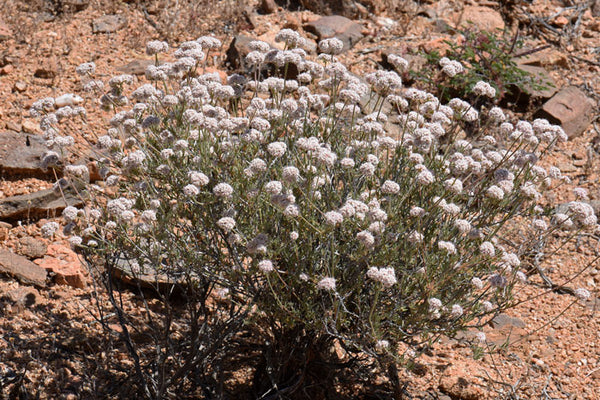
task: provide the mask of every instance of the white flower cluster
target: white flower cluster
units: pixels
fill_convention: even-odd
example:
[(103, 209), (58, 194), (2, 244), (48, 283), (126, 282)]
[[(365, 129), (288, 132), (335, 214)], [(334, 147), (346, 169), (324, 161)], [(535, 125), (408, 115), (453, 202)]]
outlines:
[[(485, 286), (510, 289), (518, 279), (525, 281), (518, 254), (499, 240), (508, 217), (523, 215), (536, 235), (546, 235), (551, 228), (594, 227), (598, 223), (585, 191), (578, 189), (567, 210), (549, 217), (532, 207), (554, 179), (562, 179), (559, 169), (539, 167), (538, 158), (565, 136), (561, 129), (544, 120), (511, 122), (499, 107), (480, 111), (463, 99), (452, 99), (446, 104), (428, 92), (405, 87), (396, 71), (376, 71), (365, 75), (366, 85), (334, 57), (344, 48), (339, 39), (326, 39), (319, 44), (321, 55), (311, 60), (302, 49), (306, 42), (296, 31), (282, 30), (275, 39), (285, 44), (284, 51), (259, 41), (251, 42), (247, 62), (257, 74), (222, 76), (199, 73), (198, 63), (222, 44), (212, 36), (182, 43), (174, 52), (175, 61), (148, 66), (146, 80), (127, 94), (126, 86), (137, 79), (127, 75), (110, 79), (102, 103), (118, 110), (111, 119), (108, 131), (97, 140), (107, 159), (102, 162), (103, 194), (110, 199), (97, 202), (94, 214), (68, 206), (64, 212), (65, 221), (80, 226), (73, 244), (103, 250), (117, 235), (127, 235), (127, 243), (155, 243), (151, 253), (174, 270), (184, 268), (172, 261), (188, 250), (186, 267), (231, 287), (233, 294), (264, 290), (258, 300), (269, 302), (265, 310), (277, 310), (277, 304), (291, 304), (292, 319), (331, 315), (329, 308), (334, 300), (343, 315), (349, 295), (363, 296), (365, 279), (376, 283), (369, 292), (388, 297), (402, 280), (402, 295), (422, 301), (405, 313), (428, 312), (426, 317), (451, 326), (495, 310)], [(61, 123), (83, 113), (57, 107), (57, 99), (50, 98), (35, 102), (31, 112), (39, 117), (48, 141), (53, 148), (43, 163), (48, 167), (60, 164), (59, 151), (74, 140), (58, 134)], [(381, 353), (391, 345), (381, 337), (402, 336), (395, 300), (387, 299), (373, 306), (391, 321), (369, 339)], [(487, 112), (489, 124), (475, 135), (482, 140), (456, 139), (467, 122), (475, 122)], [(282, 68), (275, 68), (275, 75), (264, 78), (257, 67), (266, 62), (278, 67), (294, 64), (299, 73), (296, 79), (283, 76)], [(460, 63), (443, 57), (439, 64), (446, 75), (454, 76), (464, 70)], [(495, 97), (495, 89), (483, 81), (472, 87), (475, 95)], [(157, 56), (170, 50), (166, 42), (149, 42), (146, 53)], [(399, 73), (407, 71), (408, 61), (392, 54), (387, 59)], [(84, 167), (67, 167), (67, 176), (83, 178), (90, 173)], [(52, 236), (59, 226), (42, 227), (44, 236)], [(83, 66), (82, 78), (94, 74), (93, 68)], [(249, 288), (233, 287), (251, 281)], [(408, 321), (422, 316), (402, 315)]]
[(451, 60), (446, 57), (444, 57), (439, 60), (439, 63), (442, 68), (442, 72), (449, 76), (449, 77), (453, 77), (460, 73), (464, 72), (464, 66), (460, 62), (455, 60)]
[(395, 271), (393, 267), (383, 268), (371, 267), (367, 272), (367, 276), (371, 279), (382, 284), (383, 287), (388, 288), (392, 286), (398, 282), (395, 275)]
[[(496, 95), (496, 89), (493, 87), (488, 83), (483, 81), (479, 81), (474, 85), (473, 90), (472, 88), (474, 94), (478, 96), (483, 96), (491, 98), (494, 98)], [(496, 120), (498, 120), (502, 119), (497, 115), (492, 118)], [(497, 114), (497, 111), (495, 111), (495, 114)]]
[(326, 39), (322, 40), (319, 44), (319, 49), (324, 53), (333, 55), (341, 53), (343, 49), (344, 44), (340, 39), (336, 38)]

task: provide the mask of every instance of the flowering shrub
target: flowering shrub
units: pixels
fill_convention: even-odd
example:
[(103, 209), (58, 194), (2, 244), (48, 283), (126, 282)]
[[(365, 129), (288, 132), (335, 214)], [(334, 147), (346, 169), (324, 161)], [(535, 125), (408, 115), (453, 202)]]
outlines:
[[(64, 215), (75, 236), (70, 239), (91, 263), (107, 268), (105, 286), (111, 287), (110, 274), (121, 269), (136, 277), (149, 275), (169, 282), (171, 290), (158, 289), (166, 311), (172, 310), (174, 286), (183, 293), (192, 325), (177, 332), (168, 329), (169, 320), (149, 324), (169, 340), (156, 339), (158, 363), (136, 363), (146, 396), (159, 398), (171, 387), (189, 386), (202, 367), (210, 377), (215, 367), (200, 359), (222, 354), (245, 323), (264, 352), (254, 364), (256, 394), (276, 393), (289, 395), (312, 382), (316, 391), (336, 384), (330, 369), (322, 375), (325, 362), (377, 360), (386, 373), (413, 356), (418, 346), (439, 335), (451, 335), (470, 326), (479, 326), (511, 304), (511, 291), (525, 276), (519, 253), (503, 236), (513, 220), (530, 221), (537, 235), (550, 235), (555, 229), (596, 227), (594, 212), (582, 202), (573, 202), (567, 213), (550, 217), (537, 205), (544, 191), (562, 179), (558, 168), (542, 169), (536, 162), (558, 141), (566, 139), (563, 130), (545, 120), (508, 122), (500, 108), (478, 110), (457, 97), (444, 104), (431, 93), (404, 87), (396, 72), (376, 71), (359, 79), (334, 57), (342, 48), (337, 38), (321, 42), (318, 60), (309, 60), (302, 48), (304, 40), (295, 31), (283, 30), (276, 39), (285, 42), (286, 50), (272, 50), (263, 42), (254, 42), (247, 60), (258, 72), (250, 77), (233, 74), (224, 83), (218, 74), (202, 73), (204, 52), (221, 45), (210, 37), (184, 43), (174, 54), (176, 61), (149, 67), (145, 77), (151, 82), (131, 89), (132, 76), (112, 77), (101, 100), (104, 107), (116, 110), (106, 134), (98, 137), (96, 148), (104, 154), (99, 170), (105, 181), (88, 189), (96, 200), (82, 210), (67, 208)], [(35, 104), (50, 144), (60, 144), (57, 114), (73, 114), (64, 107), (54, 111), (48, 101)], [(268, 61), (284, 69), (293, 62), (300, 72), (295, 81), (272, 76), (258, 81), (260, 66)], [(86, 89), (102, 89), (101, 82), (92, 80), (93, 66), (79, 67)], [(487, 122), (465, 141), (462, 125), (479, 120), (484, 113)], [(482, 81), (473, 88), (477, 95), (493, 97), (494, 89)], [(169, 49), (165, 43), (151, 42), (147, 51), (156, 55)], [(383, 127), (388, 122), (400, 127), (393, 137)], [(376, 111), (365, 115), (360, 106), (368, 101)], [(384, 101), (393, 106), (387, 115), (381, 111)], [(124, 315), (119, 315), (124, 328), (133, 323)], [(170, 375), (158, 367), (163, 364), (176, 371)], [(462, 69), (461, 64), (449, 62), (447, 68)], [(134, 340), (126, 337), (135, 356)], [(196, 341), (177, 339), (190, 334)], [(149, 316), (162, 315), (149, 307)], [(344, 354), (330, 352), (334, 345)], [(210, 333), (194, 336), (200, 329)]]

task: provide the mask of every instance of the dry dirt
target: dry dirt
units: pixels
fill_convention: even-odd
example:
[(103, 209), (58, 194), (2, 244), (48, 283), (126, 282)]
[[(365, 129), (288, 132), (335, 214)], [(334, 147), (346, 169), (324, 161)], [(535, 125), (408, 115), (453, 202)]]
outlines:
[[(82, 62), (95, 61), (103, 78), (118, 72), (118, 68), (134, 60), (145, 58), (145, 42), (154, 39), (168, 39), (172, 45), (210, 33), (223, 41), (225, 49), (214, 57), (215, 67), (224, 71), (224, 51), (239, 30), (268, 41), (282, 27), (302, 28), (303, 23), (320, 17), (309, 11), (290, 11), (279, 8), (272, 14), (256, 14), (258, 4), (240, 5), (225, 1), (207, 1), (193, 7), (194, 2), (91, 0), (85, 10), (57, 9), (57, 5), (77, 2), (2, 0), (0, 10), (0, 60), (0, 131), (17, 128), (31, 121), (27, 110), (36, 99), (78, 91), (80, 83), (73, 70)], [(596, 236), (584, 236), (544, 260), (541, 267), (554, 283), (587, 288), (592, 294), (590, 301), (582, 303), (569, 294), (548, 290), (538, 275), (532, 275), (529, 283), (521, 286), (515, 296), (522, 302), (510, 312), (505, 326), (485, 327), (492, 351), (475, 360), (471, 348), (455, 340), (442, 340), (421, 356), (415, 370), (403, 372), (407, 398), (440, 399), (600, 399), (600, 302), (597, 298), (600, 276)], [(97, 334), (96, 307), (92, 294), (95, 286), (86, 274), (87, 284), (82, 290), (57, 284), (38, 289), (19, 283), (7, 276), (0, 277), (0, 380), (0, 399), (9, 396), (8, 390), (19, 386), (33, 398), (102, 398), (108, 372), (101, 369), (102, 360), (120, 355), (118, 347)], [(439, 30), (440, 20), (450, 21), (467, 5), (479, 5), (502, 11), (507, 27), (525, 34), (530, 48), (547, 44), (550, 48), (536, 54), (559, 86), (576, 85), (598, 101), (600, 90), (600, 17), (593, 17), (591, 6), (574, 15), (575, 7), (592, 2), (551, 0), (500, 2), (485, 0), (467, 2), (447, 0), (414, 2), (399, 0), (396, 7), (382, 7), (378, 15), (362, 15), (357, 21), (363, 25), (364, 40), (342, 57), (355, 72), (377, 68), (381, 50), (390, 45), (405, 48), (443, 48), (442, 39), (456, 39), (450, 31)], [(599, 134), (594, 121), (583, 135), (558, 146), (550, 158), (574, 181), (553, 199), (559, 204), (572, 199), (570, 187), (586, 187), (592, 199), (600, 200), (598, 177), (599, 158), (591, 143)], [(39, 237), (39, 223), (24, 223), (2, 231), (0, 247), (18, 250), (21, 236)], [(36, 179), (0, 181), (0, 198), (48, 188), (52, 183)], [(92, 21), (106, 13), (125, 16), (127, 25), (113, 33), (92, 33)], [(81, 140), (87, 133), (101, 133), (108, 116), (96, 111), (88, 116), (87, 132), (75, 132)], [(115, 371), (117, 377), (127, 371)]]

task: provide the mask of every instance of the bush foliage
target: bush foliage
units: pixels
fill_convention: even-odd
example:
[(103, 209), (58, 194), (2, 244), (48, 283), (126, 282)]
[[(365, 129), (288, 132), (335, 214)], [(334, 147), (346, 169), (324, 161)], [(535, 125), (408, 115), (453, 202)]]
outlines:
[[(423, 346), (440, 336), (480, 326), (511, 304), (513, 288), (527, 278), (520, 257), (527, 248), (504, 235), (516, 220), (539, 239), (563, 228), (578, 229), (596, 226), (594, 213), (580, 201), (552, 220), (538, 204), (544, 191), (561, 181), (560, 170), (540, 168), (537, 161), (565, 136), (563, 130), (543, 120), (510, 122), (499, 107), (477, 109), (456, 97), (444, 103), (431, 93), (404, 87), (397, 72), (375, 71), (360, 79), (335, 59), (342, 46), (336, 38), (321, 42), (318, 60), (309, 60), (302, 48), (305, 39), (287, 29), (277, 36), (287, 49), (274, 51), (266, 43), (254, 42), (246, 61), (255, 68), (250, 76), (230, 75), (224, 83), (218, 74), (204, 72), (208, 52), (221, 44), (209, 36), (182, 44), (174, 53), (176, 62), (159, 64), (159, 54), (169, 50), (165, 42), (150, 42), (146, 51), (158, 60), (145, 74), (149, 82), (131, 90), (132, 76), (112, 77), (105, 91), (103, 82), (93, 79), (94, 66), (88, 63), (78, 69), (86, 89), (102, 93), (102, 106), (115, 112), (107, 132), (96, 139), (102, 182), (88, 187), (92, 199), (84, 209), (67, 208), (64, 213), (72, 242), (98, 272), (121, 328), (120, 333), (135, 367), (134, 390), (151, 399), (200, 394), (209, 398), (227, 395), (236, 360), (252, 370), (248, 391), (258, 398), (289, 398), (342, 391), (348, 377), (372, 382), (374, 371), (388, 376), (392, 391), (399, 391), (396, 366), (409, 364)], [(54, 150), (71, 141), (59, 135), (60, 120), (83, 113), (70, 105), (56, 110), (48, 98), (33, 105)], [(130, 275), (137, 284), (146, 315), (136, 317), (128, 312), (112, 278), (116, 273)], [(286, 74), (291, 63), (301, 72), (293, 79), (263, 75), (267, 63)], [(493, 87), (481, 81), (473, 87), (473, 98), (496, 95)], [(84, 167), (67, 169), (73, 181), (87, 176)], [(141, 283), (154, 287), (159, 304), (150, 300)], [(391, 60), (403, 69), (408, 63), (397, 56)]]

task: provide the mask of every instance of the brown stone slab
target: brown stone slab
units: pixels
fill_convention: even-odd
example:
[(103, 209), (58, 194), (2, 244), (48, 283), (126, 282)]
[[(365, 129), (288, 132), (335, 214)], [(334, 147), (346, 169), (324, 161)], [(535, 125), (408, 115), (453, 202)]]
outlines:
[(594, 117), (596, 110), (595, 102), (582, 91), (578, 88), (574, 86), (569, 86), (561, 90), (554, 96), (544, 104), (537, 116), (546, 118), (552, 122), (560, 124), (570, 139), (579, 136), (588, 128)]
[(16, 278), (23, 283), (32, 284), (40, 287), (45, 286), (47, 274), (46, 270), (42, 268), (30, 261), (25, 257), (16, 254), (4, 249), (0, 249), (0, 273), (7, 274)]

